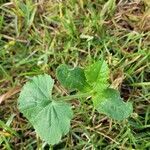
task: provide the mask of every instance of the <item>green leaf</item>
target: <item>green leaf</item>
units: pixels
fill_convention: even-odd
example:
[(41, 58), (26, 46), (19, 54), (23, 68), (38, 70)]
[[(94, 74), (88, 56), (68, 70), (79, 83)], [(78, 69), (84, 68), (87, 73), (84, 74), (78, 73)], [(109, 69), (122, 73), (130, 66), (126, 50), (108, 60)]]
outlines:
[(54, 82), (54, 80), (52, 80), (50, 76), (45, 74), (46, 75), (40, 75), (36, 77), (33, 77), (33, 79), (25, 84), (20, 94), (19, 99), (18, 106), (19, 104), (19, 109), (24, 115), (31, 123), (40, 137), (48, 143), (53, 145), (54, 144), (58, 143), (60, 141), (61, 137), (69, 132), (70, 125), (70, 121), (72, 117), (73, 114), (71, 108), (67, 103), (54, 101), (52, 98), (52, 90)]
[(99, 93), (94, 96), (93, 97), (93, 102), (95, 107), (99, 112), (107, 115), (113, 119), (120, 120), (122, 120), (128, 117), (129, 117), (133, 110), (132, 105), (132, 104), (128, 102), (126, 103), (122, 100), (119, 94), (119, 92), (113, 89), (108, 88), (108, 89), (105, 90), (101, 93)]
[(59, 66), (56, 71), (57, 71), (56, 74), (59, 81), (63, 86), (69, 89), (78, 89), (80, 91), (87, 91), (89, 89), (89, 85), (87, 84), (84, 72), (81, 68), (77, 67), (73, 68), (73, 69), (64, 64), (63, 64)]
[(108, 82), (109, 76), (109, 69), (107, 63), (103, 60), (96, 62), (85, 69), (85, 75), (88, 83), (92, 86), (95, 91), (102, 91), (102, 90), (107, 88), (109, 84)]

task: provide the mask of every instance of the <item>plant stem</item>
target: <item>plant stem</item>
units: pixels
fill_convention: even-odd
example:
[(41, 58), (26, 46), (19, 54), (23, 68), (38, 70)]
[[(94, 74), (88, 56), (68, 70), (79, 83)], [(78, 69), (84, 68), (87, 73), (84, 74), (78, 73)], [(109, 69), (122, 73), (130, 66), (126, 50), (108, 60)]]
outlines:
[(53, 145), (50, 145), (50, 149), (48, 150), (53, 150)]
[(82, 98), (86, 97), (91, 96), (91, 93), (93, 92), (89, 92), (80, 94), (65, 96), (66, 97), (55, 98), (56, 101), (61, 101), (59, 100), (66, 101), (74, 99)]

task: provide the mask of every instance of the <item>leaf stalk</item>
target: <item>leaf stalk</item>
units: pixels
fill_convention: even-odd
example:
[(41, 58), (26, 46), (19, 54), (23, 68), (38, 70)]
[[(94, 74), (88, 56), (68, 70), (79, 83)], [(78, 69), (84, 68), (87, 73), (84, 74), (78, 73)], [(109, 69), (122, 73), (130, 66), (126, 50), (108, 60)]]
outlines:
[(91, 96), (92, 92), (89, 92), (85, 93), (81, 93), (79, 94), (66, 96), (58, 98), (55, 98), (56, 101), (67, 101), (75, 99), (83, 98)]

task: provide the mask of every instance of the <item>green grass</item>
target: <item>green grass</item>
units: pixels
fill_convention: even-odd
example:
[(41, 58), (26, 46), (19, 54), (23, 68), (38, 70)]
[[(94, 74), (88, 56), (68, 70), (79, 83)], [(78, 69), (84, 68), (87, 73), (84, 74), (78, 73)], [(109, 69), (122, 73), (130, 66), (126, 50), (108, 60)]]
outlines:
[[(111, 69), (110, 82), (120, 90), (121, 94), (124, 99), (132, 102), (134, 107), (134, 112), (130, 118), (122, 122), (116, 122), (98, 113), (93, 109), (90, 101), (83, 99), (80, 102), (75, 99), (72, 103), (75, 116), (72, 122), (72, 128), (69, 134), (63, 138), (61, 142), (52, 148), (58, 150), (62, 149), (69, 150), (74, 149), (78, 150), (85, 149), (99, 150), (104, 149), (108, 150), (115, 149), (119, 149), (124, 150), (129, 149), (144, 150), (149, 149), (150, 145), (150, 53), (150, 28), (149, 24), (150, 18), (150, 6), (148, 0), (127, 2), (119, 0), (111, 0), (107, 1), (103, 0), (88, 1), (82, 0), (74, 1), (76, 0), (53, 1), (47, 0), (36, 3), (29, 0), (15, 0), (11, 1), (7, 0), (0, 0), (0, 95), (6, 93), (8, 97), (0, 105), (0, 149), (47, 149), (50, 147), (46, 143), (42, 142), (35, 133), (29, 122), (21, 115), (17, 109), (17, 102), (18, 94), (7, 94), (12, 88), (21, 87), (32, 76), (44, 73), (48, 73), (55, 79), (56, 67), (63, 63), (69, 64), (73, 66), (78, 65), (84, 67), (92, 61), (97, 60), (103, 57), (108, 63)], [(56, 86), (54, 90), (54, 95), (61, 92), (68, 93), (59, 84), (56, 79)]]

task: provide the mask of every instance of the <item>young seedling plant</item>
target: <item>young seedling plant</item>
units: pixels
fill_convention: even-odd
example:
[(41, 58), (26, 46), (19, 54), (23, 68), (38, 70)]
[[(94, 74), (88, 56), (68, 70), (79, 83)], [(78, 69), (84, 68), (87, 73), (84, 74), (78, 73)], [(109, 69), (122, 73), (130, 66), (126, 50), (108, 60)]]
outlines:
[(54, 80), (50, 76), (46, 74), (33, 77), (32, 80), (28, 81), (24, 86), (20, 94), (18, 102), (18, 107), (19, 109), (29, 121), (33, 126), (36, 132), (42, 140), (46, 141), (48, 144), (52, 145), (56, 144), (60, 141), (62, 136), (66, 135), (69, 131), (70, 127), (70, 122), (73, 117), (73, 112), (71, 106), (68, 102), (73, 99), (78, 99), (90, 97), (96, 110), (101, 113), (106, 115), (111, 118), (119, 121), (123, 120), (130, 116), (133, 110), (131, 102), (124, 102), (120, 96), (119, 91), (109, 87), (111, 86), (108, 81), (109, 77), (109, 69), (107, 63), (103, 60), (100, 61), (98, 61), (84, 69), (78, 67), (72, 68), (64, 64), (61, 65), (57, 68), (56, 73), (57, 78), (62, 85), (66, 88), (70, 90), (75, 90), (77, 91), (75, 95), (64, 96), (59, 98), (55, 98), (52, 94), (52, 90), (54, 85)]

